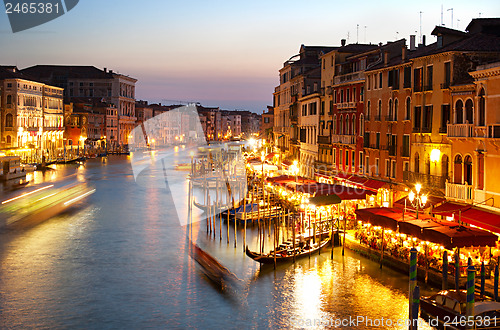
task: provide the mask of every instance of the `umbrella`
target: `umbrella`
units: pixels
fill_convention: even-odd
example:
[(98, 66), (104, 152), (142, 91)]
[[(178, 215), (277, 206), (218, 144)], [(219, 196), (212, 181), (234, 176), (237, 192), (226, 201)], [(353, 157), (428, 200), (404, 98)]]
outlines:
[(489, 232), (480, 229), (461, 226), (443, 226), (439, 227), (423, 228), (424, 239), (433, 242), (441, 244), (447, 249), (459, 248), (473, 246), (495, 246), (498, 239), (498, 236)]

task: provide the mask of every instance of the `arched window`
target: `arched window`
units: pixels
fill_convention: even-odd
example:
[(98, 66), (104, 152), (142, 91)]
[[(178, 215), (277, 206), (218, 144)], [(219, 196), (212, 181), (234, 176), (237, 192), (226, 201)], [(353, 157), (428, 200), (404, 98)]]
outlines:
[(344, 133), (345, 135), (349, 135), (350, 133), (350, 128), (349, 115), (346, 115), (345, 122), (345, 126), (344, 130), (345, 129)]
[(393, 116), (394, 121), (397, 121), (398, 119), (398, 99), (395, 99), (394, 102), (394, 118)]
[(472, 185), (472, 160), (471, 156), (467, 155), (464, 160), (464, 183), (469, 184), (467, 185)]
[(9, 113), (9, 114), (6, 115), (5, 122), (5, 127), (13, 127), (13, 115)]
[(455, 159), (454, 160), (454, 183), (457, 184), (462, 184), (462, 159), (461, 155), (456, 155)]
[(356, 135), (356, 115), (353, 115), (352, 118), (352, 123), (351, 127), (352, 131), (352, 135)]
[(377, 115), (379, 121), (381, 116), (382, 101), (380, 100), (379, 99), (378, 104)]
[(455, 120), (456, 118), (455, 123), (458, 124), (463, 124), (463, 104), (462, 100), (458, 100), (455, 105), (455, 114), (456, 112)]
[(465, 109), (466, 119), (465, 117), (467, 123), (472, 124), (473, 122), (473, 103), (471, 99), (468, 99), (465, 104)]
[(365, 112), (367, 120), (370, 120), (370, 108), (371, 104), (370, 100), (367, 101), (366, 112)]
[(448, 178), (449, 164), (449, 160), (447, 155), (445, 154), (444, 153), (442, 157), (441, 168), (441, 175), (446, 179)]
[(10, 135), (7, 135), (6, 139), (6, 143), (9, 144), (13, 143), (12, 142), (12, 139)]
[(333, 134), (336, 134), (334, 135), (338, 134), (337, 129), (337, 119), (336, 115), (334, 115), (333, 120)]
[(411, 116), (411, 98), (409, 97), (408, 96), (406, 100), (405, 115), (405, 120), (410, 120)]
[(7, 105), (12, 105), (12, 95), (7, 95), (6, 102)]
[(485, 93), (483, 88), (481, 88), (479, 95), (479, 110), (478, 112), (479, 122), (478, 126), (485, 126)]
[(389, 99), (388, 108), (388, 116), (390, 120), (393, 120), (394, 116), (393, 118), (393, 103), (392, 99)]
[(339, 135), (342, 135), (343, 133), (343, 115), (340, 116), (339, 125)]
[(420, 162), (419, 155), (418, 153), (415, 153), (414, 164), (414, 171), (415, 173), (419, 173), (420, 172), (419, 169)]

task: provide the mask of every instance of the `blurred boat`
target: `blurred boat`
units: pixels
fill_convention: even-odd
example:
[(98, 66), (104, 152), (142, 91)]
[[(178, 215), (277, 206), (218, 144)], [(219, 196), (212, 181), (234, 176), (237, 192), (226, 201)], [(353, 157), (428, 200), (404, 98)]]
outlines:
[(53, 185), (49, 185), (38, 188), (9, 199), (2, 201), (0, 205), (0, 227), (17, 227), (31, 225), (44, 221), (62, 212), (74, 204), (80, 201), (94, 193), (95, 189), (90, 188), (84, 183), (76, 183), (57, 188)]
[(218, 288), (223, 290), (232, 289), (237, 289), (237, 287), (240, 283), (240, 280), (231, 272), (218, 261), (213, 257), (209, 254), (201, 249), (198, 245), (189, 240), (190, 250), (190, 256), (200, 265), (203, 272)]

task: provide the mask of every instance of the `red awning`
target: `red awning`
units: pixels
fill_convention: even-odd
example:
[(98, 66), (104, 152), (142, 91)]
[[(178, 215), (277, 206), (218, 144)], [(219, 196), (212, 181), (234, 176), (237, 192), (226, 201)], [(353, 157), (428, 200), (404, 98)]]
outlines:
[[(413, 236), (418, 238), (422, 240), (428, 240), (428, 237), (425, 237), (423, 233), (423, 229), (427, 228), (458, 225), (456, 223), (448, 221), (444, 221), (434, 220), (428, 217), (424, 219), (415, 219), (415, 214), (411, 214), (412, 220), (408, 220), (399, 222), (399, 232), (405, 234)], [(405, 218), (406, 220), (406, 213)]]
[(449, 201), (437, 207), (432, 210), (432, 213), (437, 215), (448, 216), (453, 216), (453, 214), (457, 214), (455, 216), (458, 220), (458, 218), (460, 211), (461, 211), (463, 215), (463, 212), (471, 208), (473, 206), (469, 204), (464, 204), (453, 202), (449, 202)]
[(388, 183), (386, 182), (378, 180), (370, 179), (363, 185), (368, 189), (371, 189), (376, 191)]
[[(487, 211), (476, 207), (472, 207), (462, 212), (461, 219), (459, 220), (481, 228), (489, 230), (493, 232), (500, 233), (500, 215), (496, 213)], [(455, 215), (455, 219), (457, 219), (457, 215)]]
[(355, 211), (355, 212), (360, 220), (367, 222), (375, 226), (379, 226), (396, 231), (398, 227), (398, 223), (402, 217), (402, 211), (397, 209), (391, 208), (368, 208), (366, 209), (359, 209)]
[(489, 232), (475, 228), (471, 228), (462, 226), (443, 226), (439, 227), (423, 228), (423, 234), (425, 239), (442, 245), (447, 249), (452, 249), (457, 247), (482, 246), (495, 246), (498, 239), (498, 236)]
[(351, 174), (343, 172), (339, 172), (341, 173), (337, 173), (334, 177), (334, 179), (341, 181), (348, 179), (351, 175)]
[(368, 178), (358, 176), (354, 175), (350, 176), (347, 180), (353, 183), (359, 184), (363, 184), (362, 185), (368, 181)]

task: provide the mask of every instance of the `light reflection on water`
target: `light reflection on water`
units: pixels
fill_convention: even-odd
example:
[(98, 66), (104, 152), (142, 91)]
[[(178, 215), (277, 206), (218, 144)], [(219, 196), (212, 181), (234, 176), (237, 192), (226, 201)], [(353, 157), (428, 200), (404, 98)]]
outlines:
[[(217, 229), (215, 239), (207, 237), (205, 222), (194, 223), (193, 238), (203, 248), (216, 257), (243, 281), (239, 297), (219, 292), (202, 274), (195, 263), (187, 255), (185, 227), (180, 227), (171, 198), (165, 189), (136, 186), (126, 157), (109, 157), (107, 164), (97, 160), (88, 161), (83, 168), (75, 165), (61, 166), (55, 174), (37, 175), (39, 182), (84, 179), (97, 188), (96, 193), (68, 212), (27, 230), (2, 232), (0, 238), (0, 328), (145, 328), (183, 328), (187, 327), (208, 328), (276, 328), (305, 327), (307, 319), (332, 322), (337, 319), (361, 316), (373, 319), (405, 319), (407, 315), (407, 276), (384, 269), (380, 270), (377, 264), (347, 251), (343, 258), (340, 248), (335, 248), (333, 261), (329, 251), (300, 260), (294, 265), (280, 265), (275, 272), (271, 266), (263, 268), (243, 254), (241, 225), (238, 229), (238, 248), (234, 248), (234, 226), (230, 227), (230, 245), (226, 241), (226, 228), (224, 223), (222, 242)], [(257, 246), (257, 227), (248, 228), (247, 244), (254, 250)], [(272, 249), (268, 240), (266, 250)], [(362, 325), (358, 329), (369, 328)]]

